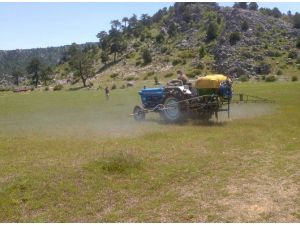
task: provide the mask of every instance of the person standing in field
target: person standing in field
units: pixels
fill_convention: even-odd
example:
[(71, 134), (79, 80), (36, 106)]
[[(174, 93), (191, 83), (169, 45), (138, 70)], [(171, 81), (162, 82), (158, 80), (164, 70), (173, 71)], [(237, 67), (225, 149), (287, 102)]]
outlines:
[(177, 71), (178, 79), (179, 81), (180, 79), (183, 83), (183, 85), (186, 85), (188, 82), (189, 81), (186, 75), (180, 70)]
[(109, 100), (109, 88), (106, 86), (105, 90), (106, 100)]

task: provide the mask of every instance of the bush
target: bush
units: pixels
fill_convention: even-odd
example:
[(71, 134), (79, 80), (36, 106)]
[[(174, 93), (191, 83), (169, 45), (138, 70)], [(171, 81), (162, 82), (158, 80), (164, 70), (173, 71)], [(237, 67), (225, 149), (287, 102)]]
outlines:
[(166, 78), (171, 77), (175, 74), (172, 72), (168, 73), (163, 76)]
[(141, 55), (143, 59), (144, 63), (144, 65), (146, 65), (152, 62), (152, 57), (150, 51), (147, 49), (143, 49), (142, 51), (142, 55)]
[(114, 78), (118, 77), (119, 74), (118, 73), (114, 73), (109, 76), (114, 79)]
[(194, 70), (187, 72), (186, 74), (188, 78), (195, 78), (197, 76), (201, 75), (202, 71), (198, 69), (194, 69)]
[(138, 66), (142, 64), (143, 63), (139, 60), (136, 61), (136, 66)]
[(122, 84), (120, 87), (120, 89), (125, 89), (126, 88), (125, 84)]
[(49, 87), (47, 85), (44, 90), (47, 91), (49, 91)]
[(246, 21), (243, 21), (241, 25), (242, 32), (243, 31), (247, 31), (249, 29), (249, 25), (248, 24)]
[(172, 61), (172, 65), (175, 66), (181, 63), (182, 62), (181, 59), (175, 59)]
[(288, 55), (288, 58), (295, 59), (298, 57), (298, 53), (295, 51), (290, 51)]
[(200, 59), (204, 58), (206, 54), (206, 52), (204, 46), (201, 46), (199, 49), (199, 55)]
[(298, 77), (294, 75), (293, 77), (292, 75), (291, 81), (293, 82), (298, 81)]
[(129, 76), (125, 78), (127, 81), (131, 81), (135, 79), (135, 77), (133, 76)]
[(265, 74), (269, 74), (271, 71), (272, 66), (271, 65), (264, 62), (261, 62), (259, 66), (257, 68), (257, 73), (262, 75)]
[(297, 12), (296, 12), (293, 18), (293, 22), (294, 28), (300, 28), (300, 14)]
[(207, 41), (210, 41), (214, 40), (217, 36), (218, 31), (218, 27), (216, 23), (214, 22), (209, 22), (209, 24), (207, 28), (206, 34), (207, 38)]
[(283, 74), (282, 70), (278, 70), (277, 73), (277, 75), (282, 75)]
[(155, 85), (158, 85), (159, 83), (157, 75), (156, 77), (155, 75), (154, 80)]
[(184, 50), (186, 51), (182, 51), (177, 54), (177, 58), (178, 57), (182, 59), (190, 58), (194, 58), (195, 56), (195, 54), (189, 50)]
[(116, 84), (113, 84), (111, 88), (111, 90), (115, 90), (117, 88)]
[(273, 75), (268, 75), (267, 77), (266, 75), (265, 81), (268, 82), (273, 82), (277, 80), (277, 76)]
[(296, 47), (300, 49), (300, 37), (299, 37), (296, 42)]
[(249, 79), (247, 75), (241, 75), (239, 78), (239, 79), (241, 82), (245, 82), (249, 81)]
[(63, 85), (61, 84), (57, 84), (59, 85), (55, 85), (53, 89), (54, 91), (58, 91), (63, 89)]
[(236, 44), (239, 40), (240, 42), (240, 33), (238, 32), (234, 32), (230, 34), (230, 38), (229, 41), (231, 45), (232, 45)]

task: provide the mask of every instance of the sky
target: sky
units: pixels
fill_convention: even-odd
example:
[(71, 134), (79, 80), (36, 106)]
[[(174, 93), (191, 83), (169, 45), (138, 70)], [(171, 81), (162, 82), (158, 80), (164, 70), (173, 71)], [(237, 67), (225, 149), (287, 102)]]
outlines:
[[(120, 20), (125, 16), (129, 17), (134, 13), (139, 16), (144, 13), (152, 15), (161, 8), (173, 5), (173, 2), (141, 2), (129, 3), (125, 2), (119, 3), (106, 3), (102, 2), (84, 3), (80, 2), (74, 3), (44, 3), (40, 2), (26, 3), (8, 3), (0, 2), (0, 50), (24, 49), (33, 48), (59, 46), (74, 43), (97, 42), (96, 34), (103, 30), (107, 31), (110, 27), (110, 21), (116, 19)], [(260, 7), (266, 7), (270, 8), (277, 7), (283, 12), (290, 10), (294, 13), (296, 11), (300, 12), (300, 3), (276, 3), (258, 3)], [(233, 2), (221, 2), (220, 6), (232, 6)]]

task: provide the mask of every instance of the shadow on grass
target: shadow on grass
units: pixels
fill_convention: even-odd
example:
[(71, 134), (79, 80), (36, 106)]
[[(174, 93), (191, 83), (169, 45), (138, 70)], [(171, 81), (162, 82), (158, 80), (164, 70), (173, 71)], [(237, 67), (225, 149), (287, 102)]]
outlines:
[(227, 125), (227, 122), (225, 121), (211, 121), (195, 120), (191, 119), (183, 121), (176, 123), (167, 123), (160, 119), (149, 118), (142, 122), (145, 123), (155, 123), (168, 126), (169, 125), (173, 125), (175, 124), (181, 126), (191, 125), (194, 126), (210, 126), (221, 127)]
[(87, 87), (81, 86), (79, 87), (73, 87), (69, 88), (69, 91), (75, 91), (80, 90), (85, 88)]

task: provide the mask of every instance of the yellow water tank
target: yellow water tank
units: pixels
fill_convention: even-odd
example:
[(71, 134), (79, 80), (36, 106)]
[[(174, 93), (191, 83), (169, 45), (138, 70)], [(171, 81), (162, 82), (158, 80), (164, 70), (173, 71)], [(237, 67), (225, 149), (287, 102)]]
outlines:
[(220, 74), (210, 74), (212, 75), (207, 75), (203, 77), (199, 77), (195, 82), (195, 88), (200, 89), (214, 89), (219, 88), (220, 85), (222, 81), (228, 80), (231, 82), (230, 78), (224, 75)]

